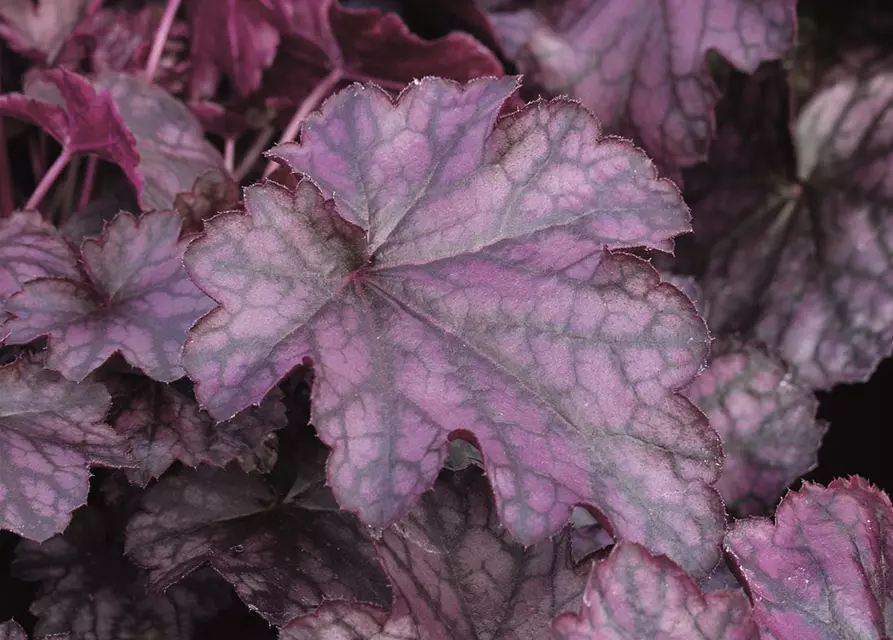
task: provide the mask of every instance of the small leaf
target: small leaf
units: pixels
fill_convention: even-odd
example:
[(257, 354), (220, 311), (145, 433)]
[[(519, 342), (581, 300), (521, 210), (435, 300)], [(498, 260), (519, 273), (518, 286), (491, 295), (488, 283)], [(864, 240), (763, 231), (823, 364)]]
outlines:
[(39, 62), (52, 64), (56, 55), (62, 47), (66, 38), (84, 14), (88, 0), (29, 0), (4, 0), (0, 6), (0, 37), (6, 40), (12, 49)]
[(889, 604), (893, 597), (893, 581), (890, 577), (890, 559), (893, 555), (893, 509), (887, 495), (859, 477), (834, 480), (827, 488), (808, 482), (797, 492), (788, 493), (776, 511), (774, 525), (767, 519), (739, 520), (726, 535), (725, 546), (753, 598), (755, 615), (762, 637), (780, 640), (799, 640), (853, 638), (882, 640), (893, 635), (893, 616)]
[(6, 622), (0, 623), (0, 640), (28, 640), (26, 633), (18, 623), (12, 620)]
[(722, 440), (724, 456), (722, 475), (716, 484), (728, 508), (740, 516), (761, 515), (773, 508), (784, 491), (795, 479), (817, 466), (817, 454), (827, 427), (826, 423), (816, 423), (815, 418), (819, 403), (811, 389), (802, 385), (777, 358), (772, 356), (759, 344), (727, 338), (713, 342), (708, 368), (682, 393), (703, 410)]
[(184, 219), (184, 232), (201, 231), (205, 220), (225, 211), (239, 210), (241, 202), (241, 191), (238, 184), (222, 171), (217, 169), (213, 169), (203, 174), (197, 178), (190, 191), (178, 194), (175, 198), (173, 207)]
[(3, 299), (18, 291), (25, 282), (42, 277), (75, 278), (79, 277), (76, 253), (70, 244), (48, 223), (35, 211), (18, 211), (8, 218), (0, 219), (0, 310)]
[(40, 363), (23, 359), (0, 368), (0, 489), (0, 528), (8, 529), (33, 540), (42, 541), (63, 530), (69, 521), (71, 512), (87, 500), (89, 465), (126, 466), (131, 462), (125, 452), (126, 444), (103, 420), (109, 405), (109, 395), (101, 384), (90, 382), (75, 384), (41, 367)]
[(696, 640), (758, 640), (760, 636), (752, 618), (752, 611), (746, 595), (741, 590), (717, 591), (704, 595), (693, 581), (676, 565), (663, 556), (655, 557), (635, 543), (619, 542), (607, 558), (594, 564), (585, 590), (580, 614), (567, 613), (558, 617), (553, 624), (553, 637), (557, 640), (615, 640), (657, 638)]
[(5, 309), (14, 316), (6, 322), (9, 343), (23, 343), (45, 335), (50, 336), (47, 366), (60, 372), (70, 380), (81, 381), (115, 353), (121, 353), (127, 361), (154, 379), (168, 381), (183, 377), (180, 358), (187, 330), (203, 314), (213, 307), (213, 302), (198, 290), (185, 273), (181, 261), (186, 242), (179, 240), (181, 218), (176, 212), (158, 211), (145, 214), (139, 219), (123, 212), (107, 225), (100, 239), (86, 239), (81, 250), (85, 274), (79, 278), (43, 278), (27, 282), (21, 291), (8, 299)]

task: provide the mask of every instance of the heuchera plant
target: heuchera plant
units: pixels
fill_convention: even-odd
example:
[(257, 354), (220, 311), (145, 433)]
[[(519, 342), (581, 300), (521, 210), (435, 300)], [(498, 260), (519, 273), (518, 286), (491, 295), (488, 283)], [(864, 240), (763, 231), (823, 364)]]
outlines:
[(609, 0), (490, 0), (432, 3), (334, 0), (6, 0), (0, 14), (0, 639), (538, 640), (682, 639), (731, 640), (893, 637), (893, 507), (886, 493), (859, 476), (795, 485), (815, 467), (826, 430), (814, 391), (866, 379), (893, 349), (893, 56), (888, 48), (853, 47), (793, 0), (707, 0), (679, 3)]

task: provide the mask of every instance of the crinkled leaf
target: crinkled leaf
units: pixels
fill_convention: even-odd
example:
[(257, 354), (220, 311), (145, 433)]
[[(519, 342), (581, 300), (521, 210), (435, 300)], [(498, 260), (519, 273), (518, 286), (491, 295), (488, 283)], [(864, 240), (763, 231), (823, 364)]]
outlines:
[[(724, 195), (711, 201), (726, 203), (722, 206), (696, 206), (698, 220), (710, 221), (712, 236), (721, 238), (711, 248), (710, 260), (702, 284), (710, 305), (708, 321), (714, 332), (737, 331), (763, 340), (789, 362), (803, 381), (815, 387), (828, 388), (840, 382), (865, 380), (893, 345), (893, 270), (889, 267), (893, 243), (893, 173), (893, 62), (870, 60), (860, 67), (834, 71), (833, 81), (816, 93), (799, 114), (795, 131), (796, 167), (777, 169), (769, 162), (774, 175), (762, 173), (766, 158), (780, 155), (763, 153), (742, 158), (740, 164), (748, 168), (732, 175), (718, 174), (714, 187)], [(751, 204), (753, 192), (766, 194), (762, 203)]]
[(740, 69), (753, 72), (762, 61), (778, 58), (793, 44), (796, 20), (795, 0), (702, 0), (674, 3), (645, 0), (525, 0), (509, 3), (509, 10), (490, 14), (507, 55), (515, 60), (525, 77), (554, 95), (569, 94), (581, 100), (601, 118), (610, 131), (635, 138), (661, 166), (671, 171), (705, 158), (713, 128), (713, 111), (718, 94), (704, 59), (708, 51), (715, 50)]
[(91, 382), (73, 383), (50, 371), (43, 369), (40, 362), (22, 359), (0, 368), (0, 510), (0, 528), (11, 530), (33, 540), (42, 541), (63, 530), (69, 521), (71, 512), (87, 500), (89, 465), (125, 466), (129, 464), (125, 443), (103, 420), (109, 405), (109, 395), (101, 384)]
[(140, 203), (143, 209), (170, 209), (177, 193), (190, 192), (195, 181), (208, 170), (223, 167), (222, 155), (204, 138), (204, 131), (194, 116), (182, 102), (157, 85), (147, 85), (141, 77), (119, 72), (108, 72), (96, 76), (95, 83), (109, 91), (124, 121), (134, 136), (140, 160), (139, 170), (145, 181)]
[(177, 194), (173, 207), (180, 213), (184, 220), (184, 232), (202, 230), (204, 220), (212, 217), (220, 212), (240, 209), (241, 197), (241, 191), (238, 184), (231, 179), (226, 173), (218, 169), (213, 169), (198, 177), (192, 187), (191, 191)]
[(764, 514), (774, 507), (784, 491), (795, 479), (813, 469), (817, 463), (817, 454), (828, 425), (815, 422), (818, 401), (810, 388), (804, 387), (778, 358), (771, 355), (761, 345), (730, 338), (726, 338), (713, 343), (708, 367), (683, 393), (704, 411), (722, 440), (724, 456), (722, 475), (715, 485), (720, 492), (727, 507), (740, 516)]
[(566, 613), (557, 618), (553, 625), (553, 637), (557, 640), (615, 640), (657, 638), (695, 640), (759, 640), (759, 635), (752, 619), (752, 610), (746, 595), (741, 591), (719, 591), (704, 595), (693, 581), (679, 567), (663, 556), (653, 557), (645, 548), (633, 543), (619, 542), (606, 559), (594, 564), (585, 590), (580, 614)]
[(14, 213), (11, 217), (0, 220), (0, 301), (19, 290), (25, 282), (42, 277), (77, 278), (79, 274), (77, 263), (77, 254), (69, 243), (36, 211), (20, 211)]
[(343, 599), (387, 606), (391, 602), (387, 581), (375, 557), (374, 549), (353, 516), (320, 506), (313, 500), (304, 508), (301, 494), (287, 502), (279, 502), (263, 478), (234, 469), (222, 470), (203, 466), (196, 470), (188, 468), (164, 478), (146, 492), (139, 512), (128, 525), (127, 552), (140, 564), (150, 570), (152, 588), (164, 589), (207, 563), (230, 583), (245, 603), (271, 623), (280, 625), (319, 606), (324, 600)]
[(893, 508), (887, 495), (860, 478), (834, 480), (827, 488), (806, 482), (800, 491), (787, 494), (776, 511), (774, 526), (767, 518), (738, 521), (726, 536), (725, 547), (739, 570), (753, 599), (756, 620), (764, 640), (810, 640), (846, 638), (881, 640), (893, 636), (893, 614), (889, 605), (893, 597), (893, 579), (890, 559), (893, 555)]
[(587, 510), (578, 507), (573, 511), (571, 519), (570, 540), (574, 562), (578, 564), (593, 554), (609, 546), (613, 545), (615, 541), (607, 530), (599, 524), (595, 518)]
[(159, 477), (176, 459), (193, 468), (203, 463), (221, 467), (234, 460), (246, 471), (258, 470), (265, 473), (271, 470), (276, 458), (274, 431), (286, 425), (285, 408), (281, 401), (281, 393), (271, 393), (260, 406), (247, 409), (229, 421), (218, 424), (191, 399), (168, 385), (150, 382), (128, 395), (128, 403), (115, 418), (114, 428), (129, 441), (132, 454), (139, 466), (126, 471), (130, 480), (143, 487), (153, 478)]
[(115, 102), (102, 86), (64, 68), (31, 71), (26, 77), (25, 94), (12, 93), (0, 96), (0, 114), (25, 120), (41, 127), (57, 140), (68, 153), (91, 153), (120, 166), (140, 194), (143, 187), (143, 177), (139, 167), (141, 159), (137, 144)]
[(81, 18), (87, 5), (87, 0), (4, 0), (0, 5), (0, 37), (6, 40), (12, 48), (22, 54), (44, 62), (51, 63), (63, 45), (65, 39)]
[(723, 510), (710, 484), (716, 477), (719, 441), (694, 406), (670, 391), (690, 381), (706, 356), (706, 330), (687, 297), (661, 282), (652, 267), (631, 255), (603, 251), (603, 246), (664, 245), (686, 226), (687, 213), (673, 184), (658, 180), (645, 156), (617, 139), (601, 139), (597, 121), (574, 101), (538, 102), (493, 124), (504, 100), (515, 90), (514, 78), (475, 80), (464, 87), (441, 79), (426, 79), (408, 89), (395, 105), (381, 89), (356, 85), (335, 96), (304, 126), (303, 143), (278, 146), (273, 154), (309, 175), (335, 203), (325, 201), (310, 180), (301, 182), (294, 193), (271, 183), (246, 190), (246, 214), (224, 214), (206, 223), (206, 235), (192, 243), (184, 258), (192, 278), (221, 305), (194, 327), (184, 351), (184, 364), (197, 385), (197, 397), (215, 418), (224, 419), (256, 401), (307, 354), (313, 356), (317, 375), (312, 420), (333, 452), (327, 471), (338, 501), (370, 525), (383, 528), (404, 515), (437, 477), (452, 434), (471, 433), (483, 454), (503, 521), (515, 537), (528, 544), (559, 531), (578, 502), (598, 507), (621, 536), (639, 540), (673, 556), (694, 572), (707, 572), (716, 562)]
[(122, 640), (126, 638), (145, 640), (192, 640), (196, 622), (212, 616), (232, 602), (232, 591), (212, 572), (197, 574), (161, 594), (148, 592), (145, 587), (145, 574), (128, 562), (104, 530), (96, 512), (88, 508), (77, 512), (65, 534), (56, 536), (41, 544), (25, 541), (17, 545), (13, 573), (22, 580), (41, 583), (30, 611), (38, 618), (34, 638), (58, 638), (58, 634), (70, 632), (73, 640)]
[(25, 632), (17, 622), (11, 620), (6, 622), (0, 623), (0, 640), (29, 640)]
[(317, 640), (321, 638), (336, 638), (342, 640), (441, 640), (440, 636), (424, 635), (413, 618), (404, 599), (396, 595), (394, 604), (390, 612), (371, 605), (339, 601), (323, 604), (316, 613), (296, 619), (283, 628), (279, 636), (279, 640)]
[(7, 343), (24, 343), (46, 334), (50, 337), (47, 365), (72, 380), (81, 381), (115, 353), (121, 353), (127, 361), (154, 379), (169, 381), (183, 376), (180, 358), (187, 331), (198, 318), (213, 307), (213, 302), (190, 281), (180, 260), (186, 243), (179, 240), (181, 217), (174, 211), (155, 211), (136, 218), (126, 213), (119, 214), (105, 229), (100, 239), (86, 239), (81, 250), (85, 273), (81, 278), (43, 278), (25, 283), (23, 289), (8, 299), (5, 309), (14, 316), (5, 324), (10, 333)]

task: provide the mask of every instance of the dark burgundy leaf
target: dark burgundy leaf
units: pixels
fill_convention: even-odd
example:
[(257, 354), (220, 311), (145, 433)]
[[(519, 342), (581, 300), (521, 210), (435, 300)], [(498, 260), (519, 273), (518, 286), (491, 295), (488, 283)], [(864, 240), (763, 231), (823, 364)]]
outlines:
[(827, 488), (806, 482), (799, 492), (787, 494), (775, 513), (775, 525), (766, 519), (740, 520), (727, 534), (725, 546), (743, 578), (754, 602), (755, 617), (763, 637), (781, 640), (802, 640), (848, 638), (884, 639), (893, 635), (893, 614), (889, 604), (893, 597), (890, 559), (893, 555), (893, 508), (887, 495), (859, 477), (835, 480)]
[(14, 50), (33, 59), (51, 64), (62, 46), (67, 36), (84, 14), (87, 0), (3, 0), (0, 4), (0, 38), (5, 39)]
[(137, 144), (115, 102), (100, 84), (95, 85), (83, 77), (63, 68), (31, 71), (26, 77), (24, 94), (7, 94), (0, 97), (0, 114), (14, 117), (31, 122), (43, 128), (63, 146), (63, 153), (91, 153), (120, 166), (140, 194), (143, 187), (143, 177), (139, 168), (140, 158)]
[(131, 462), (127, 455), (125, 442), (103, 420), (109, 405), (109, 395), (101, 384), (91, 382), (73, 383), (52, 372), (42, 368), (40, 362), (22, 359), (0, 368), (0, 483), (0, 528), (11, 530), (33, 540), (42, 541), (63, 530), (69, 521), (71, 512), (87, 500), (89, 465), (126, 466)]
[(440, 636), (424, 635), (413, 618), (404, 599), (396, 595), (394, 605), (389, 611), (370, 605), (339, 601), (326, 603), (319, 608), (316, 613), (298, 618), (284, 627), (279, 636), (279, 640), (318, 640), (324, 638), (330, 638), (341, 640), (443, 640)]
[(191, 399), (165, 384), (147, 382), (128, 396), (128, 405), (116, 416), (114, 424), (117, 431), (129, 440), (131, 452), (140, 467), (127, 470), (128, 479), (143, 487), (153, 478), (159, 477), (176, 459), (193, 468), (203, 463), (222, 467), (235, 460), (246, 471), (258, 470), (265, 473), (271, 470), (276, 458), (274, 431), (285, 426), (285, 408), (281, 401), (281, 393), (273, 391), (259, 408), (251, 408), (242, 412), (230, 421), (218, 424)]
[(57, 233), (55, 227), (45, 221), (37, 211), (18, 211), (8, 218), (0, 219), (0, 311), (4, 299), (19, 290), (25, 282), (42, 277), (75, 278), (79, 277), (76, 253), (69, 243)]
[(759, 640), (759, 635), (752, 619), (752, 611), (746, 595), (740, 590), (713, 592), (704, 596), (693, 581), (676, 565), (663, 556), (654, 557), (644, 548), (634, 543), (619, 542), (606, 559), (594, 564), (585, 590), (580, 615), (569, 613), (558, 616), (553, 625), (553, 635), (556, 640), (615, 640), (657, 638), (696, 640)]
[[(893, 155), (893, 62), (863, 59), (861, 66), (835, 70), (831, 81), (811, 98), (799, 115), (795, 131), (796, 167), (780, 167), (765, 158), (786, 157), (782, 151), (740, 156), (737, 174), (726, 170), (714, 177), (715, 195), (695, 207), (699, 226), (708, 226), (708, 238), (720, 238), (712, 247), (703, 287), (710, 304), (708, 322), (716, 332), (736, 331), (763, 340), (791, 364), (804, 383), (826, 389), (840, 382), (865, 380), (893, 345), (893, 299), (890, 295), (893, 272), (888, 266), (893, 248), (893, 183), (890, 179)], [(764, 194), (761, 202), (754, 202), (753, 194)], [(747, 137), (749, 130), (743, 129), (738, 136)]]
[(5, 308), (13, 316), (6, 324), (9, 343), (23, 343), (45, 335), (50, 336), (47, 365), (72, 380), (81, 381), (115, 353), (121, 353), (127, 361), (154, 379), (169, 381), (183, 376), (180, 359), (187, 331), (198, 318), (213, 307), (213, 302), (187, 278), (181, 260), (186, 242), (179, 240), (181, 218), (175, 211), (155, 211), (136, 218), (126, 213), (119, 214), (105, 229), (100, 239), (86, 239), (81, 250), (85, 273), (81, 278), (43, 278), (27, 282), (22, 289), (7, 300)]
[(828, 424), (815, 422), (818, 401), (810, 388), (803, 386), (776, 357), (771, 356), (762, 345), (726, 337), (713, 343), (708, 368), (682, 393), (703, 410), (722, 440), (724, 456), (722, 475), (716, 485), (728, 508), (740, 516), (763, 515), (775, 506), (785, 489), (796, 479), (816, 467), (818, 451)]
[(537, 103), (494, 123), (503, 101), (515, 90), (514, 78), (476, 80), (465, 86), (430, 78), (411, 86), (395, 105), (380, 88), (356, 85), (332, 98), (304, 127), (302, 144), (278, 146), (273, 154), (309, 175), (335, 203), (325, 202), (312, 182), (302, 181), (294, 193), (270, 182), (246, 190), (246, 214), (223, 214), (206, 223), (206, 235), (192, 243), (185, 257), (190, 276), (221, 305), (196, 325), (184, 349), (184, 364), (197, 385), (197, 397), (216, 419), (225, 419), (257, 401), (307, 354), (315, 361), (314, 424), (333, 450), (328, 477), (340, 504), (372, 526), (384, 528), (407, 513), (443, 467), (449, 437), (471, 433), (482, 451), (504, 523), (519, 540), (529, 544), (560, 531), (577, 503), (600, 508), (619, 536), (641, 541), (671, 555), (695, 573), (706, 573), (715, 565), (723, 515), (718, 496), (708, 485), (716, 478), (719, 441), (698, 410), (671, 390), (688, 383), (698, 370), (708, 346), (705, 328), (686, 296), (661, 282), (650, 265), (632, 256), (602, 250), (629, 244), (663, 246), (687, 225), (687, 213), (673, 185), (656, 179), (648, 159), (622, 141), (601, 138), (596, 120), (574, 101)]
[(124, 73), (109, 72), (98, 75), (95, 80), (97, 85), (109, 91), (125, 123), (134, 136), (140, 160), (139, 170), (145, 181), (140, 203), (143, 209), (170, 209), (177, 193), (189, 192), (198, 178), (210, 169), (223, 169), (222, 155), (205, 139), (202, 128), (188, 108), (179, 100), (157, 85), (147, 85), (142, 78)]
[(203, 221), (225, 211), (232, 211), (240, 208), (241, 198), (241, 191), (238, 185), (224, 172), (218, 169), (214, 169), (203, 174), (196, 179), (191, 191), (177, 194), (173, 207), (180, 213), (184, 220), (184, 232), (203, 230)]
[(202, 466), (198, 470), (188, 469), (165, 477), (145, 493), (141, 510), (128, 525), (127, 552), (140, 564), (150, 570), (152, 588), (165, 589), (206, 563), (232, 584), (245, 603), (271, 623), (280, 625), (319, 606), (325, 600), (344, 599), (386, 606), (391, 602), (387, 581), (375, 557), (374, 549), (353, 517), (322, 504), (315, 498), (322, 479), (281, 503), (263, 478), (234, 469), (222, 470)]
[(674, 4), (644, 0), (524, 0), (509, 3), (509, 10), (492, 12), (491, 18), (507, 55), (514, 59), (528, 80), (546, 89), (551, 95), (570, 94), (594, 111), (611, 131), (636, 139), (663, 168), (672, 171), (705, 159), (713, 127), (713, 111), (718, 95), (705, 63), (705, 54), (714, 49), (741, 70), (753, 72), (762, 61), (779, 58), (793, 43), (796, 21), (795, 0), (701, 0)]
[(0, 640), (28, 640), (26, 633), (18, 623), (14, 621), (8, 621), (6, 622), (0, 623)]

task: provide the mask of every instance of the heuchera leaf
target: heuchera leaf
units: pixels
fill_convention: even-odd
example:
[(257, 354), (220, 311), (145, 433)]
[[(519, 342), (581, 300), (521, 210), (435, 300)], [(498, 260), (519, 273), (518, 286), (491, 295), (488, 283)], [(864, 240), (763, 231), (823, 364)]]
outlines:
[(786, 366), (761, 345), (732, 338), (724, 338), (713, 343), (708, 368), (682, 393), (706, 413), (712, 426), (722, 438), (724, 458), (722, 475), (715, 485), (720, 492), (728, 509), (740, 516), (763, 515), (775, 506), (785, 489), (797, 478), (816, 467), (818, 450), (828, 425), (814, 421), (819, 403), (810, 388), (803, 386), (788, 370)]
[[(389, 617), (367, 608), (335, 603), (323, 605), (319, 611), (295, 621), (283, 631), (282, 639), (343, 637), (337, 633), (345, 633), (363, 618), (388, 630), (392, 637), (423, 640), (495, 638), (546, 638), (552, 619), (558, 614), (578, 607), (589, 567), (574, 568), (567, 529), (554, 538), (526, 548), (512, 540), (499, 521), (487, 483), (480, 469), (474, 467), (458, 473), (444, 472), (432, 492), (426, 493), (408, 517), (386, 530), (376, 544), (386, 570), (398, 595)], [(397, 635), (397, 628), (414, 629), (413, 634)], [(349, 635), (345, 637), (367, 638), (376, 636)]]
[(206, 223), (206, 235), (192, 243), (184, 258), (191, 277), (221, 305), (194, 327), (184, 350), (184, 365), (197, 384), (197, 397), (216, 419), (225, 419), (259, 399), (307, 354), (316, 362), (313, 419), (322, 439), (333, 448), (327, 475), (340, 505), (380, 529), (406, 514), (442, 468), (450, 436), (470, 433), (482, 451), (502, 520), (516, 538), (529, 544), (559, 531), (578, 502), (598, 507), (620, 536), (633, 538), (669, 554), (697, 574), (714, 566), (723, 516), (718, 496), (708, 484), (716, 479), (719, 441), (698, 410), (671, 390), (689, 382), (706, 356), (707, 332), (687, 297), (660, 281), (655, 270), (637, 257), (603, 251), (603, 246), (661, 245), (686, 226), (687, 212), (672, 184), (657, 180), (650, 162), (622, 140), (601, 139), (597, 121), (574, 101), (536, 103), (493, 124), (503, 102), (515, 89), (514, 78), (475, 80), (464, 87), (441, 79), (426, 79), (404, 92), (395, 105), (383, 90), (357, 85), (331, 98), (303, 130), (303, 143), (278, 146), (272, 154), (311, 176), (334, 203), (324, 201), (315, 185), (306, 179), (292, 192), (271, 182), (246, 190), (246, 214), (223, 214)]
[(838, 638), (885, 639), (893, 635), (893, 616), (889, 604), (893, 596), (890, 561), (893, 556), (893, 508), (887, 495), (860, 478), (836, 479), (827, 488), (806, 482), (799, 492), (787, 494), (776, 511), (774, 525), (766, 519), (739, 520), (727, 534), (725, 546), (752, 596), (756, 619), (765, 640), (813, 640)]
[(140, 157), (134, 137), (128, 129), (117, 106), (108, 93), (81, 76), (63, 68), (36, 70), (27, 73), (24, 94), (8, 94), (0, 96), (0, 114), (25, 120), (43, 128), (60, 143), (66, 153), (91, 153), (120, 166), (139, 194), (142, 192), (143, 178), (138, 168)]
[(792, 45), (796, 21), (795, 0), (702, 0), (672, 4), (642, 0), (524, 0), (508, 3), (508, 11), (490, 13), (507, 55), (516, 61), (527, 80), (541, 86), (553, 95), (571, 94), (594, 111), (610, 131), (634, 138), (664, 168), (670, 172), (705, 158), (713, 128), (713, 111), (718, 95), (705, 63), (705, 53), (714, 49), (741, 70), (753, 72), (762, 61), (778, 58)]
[(22, 359), (0, 368), (0, 458), (0, 528), (11, 530), (27, 538), (42, 541), (63, 530), (69, 521), (71, 512), (86, 501), (88, 490), (88, 465), (125, 466), (129, 464), (125, 442), (103, 421), (110, 402), (109, 394), (101, 384), (90, 382), (76, 384), (42, 368), (40, 362)]
[(580, 614), (567, 613), (558, 617), (553, 624), (553, 637), (557, 640), (624, 640), (630, 638), (680, 640), (760, 640), (752, 617), (752, 610), (746, 595), (741, 590), (719, 591), (703, 595), (694, 582), (676, 565), (663, 556), (655, 557), (638, 544), (620, 541), (607, 558), (594, 564), (585, 590)]
[(181, 218), (175, 211), (155, 211), (138, 218), (126, 213), (119, 214), (105, 229), (100, 239), (86, 239), (81, 250), (85, 273), (79, 278), (43, 278), (27, 282), (21, 291), (7, 299), (6, 310), (14, 316), (6, 322), (9, 343), (24, 343), (46, 334), (50, 337), (47, 365), (71, 380), (81, 381), (116, 352), (154, 379), (168, 381), (183, 377), (180, 358), (187, 331), (198, 318), (213, 307), (213, 302), (189, 280), (180, 260), (187, 242), (179, 240)]
[(184, 220), (184, 232), (196, 231), (202, 231), (204, 220), (212, 217), (220, 212), (241, 209), (241, 191), (237, 183), (224, 172), (218, 169), (213, 169), (199, 176), (193, 185), (191, 191), (178, 194), (175, 198), (173, 207), (180, 213)]
[(51, 63), (63, 45), (65, 39), (83, 15), (88, 0), (4, 0), (0, 6), (0, 38), (5, 39), (11, 48), (22, 54), (46, 63)]
[(18, 211), (8, 218), (0, 219), (0, 312), (4, 299), (19, 290), (25, 282), (42, 277), (75, 278), (79, 277), (76, 253), (70, 244), (36, 211)]
[(0, 623), (0, 640), (28, 640), (26, 633), (18, 623), (14, 621), (8, 621), (6, 622)]
[(128, 439), (131, 451), (139, 467), (126, 470), (129, 480), (141, 486), (146, 486), (150, 479), (159, 477), (176, 459), (193, 468), (204, 462), (221, 468), (233, 460), (246, 471), (270, 472), (276, 458), (275, 449), (271, 449), (269, 439), (275, 430), (284, 427), (286, 422), (285, 408), (281, 401), (281, 393), (272, 392), (259, 407), (252, 407), (242, 412), (230, 421), (218, 424), (192, 400), (168, 385), (148, 382), (128, 395), (128, 404), (115, 418), (114, 426), (117, 432)]
[[(783, 151), (741, 157), (737, 174), (726, 171), (714, 177), (714, 187), (725, 194), (695, 208), (698, 220), (709, 221), (712, 236), (721, 238), (712, 248), (702, 285), (710, 305), (708, 323), (717, 332), (736, 331), (763, 340), (791, 364), (804, 383), (826, 389), (840, 382), (865, 380), (893, 345), (893, 300), (889, 294), (893, 276), (888, 257), (893, 249), (893, 183), (889, 179), (893, 153), (893, 66), (890, 61), (859, 60), (860, 64), (834, 70), (827, 85), (817, 92), (799, 114), (795, 129), (796, 167), (767, 166), (773, 173), (765, 176), (766, 158), (787, 157)], [(764, 201), (748, 207), (749, 193), (765, 193)]]
[(141, 510), (128, 525), (127, 552), (139, 564), (150, 570), (152, 588), (163, 590), (206, 563), (232, 584), (241, 600), (271, 623), (282, 626), (289, 620), (316, 608), (325, 600), (342, 599), (387, 606), (391, 599), (386, 579), (376, 559), (371, 542), (366, 539), (354, 517), (313, 501), (303, 504), (301, 492), (285, 501), (279, 500), (263, 478), (233, 469), (223, 470), (203, 466), (196, 470), (188, 468), (163, 478), (144, 494)]
[(425, 636), (409, 611), (406, 601), (402, 597), (396, 596), (392, 609), (388, 611), (369, 605), (339, 601), (323, 604), (316, 613), (296, 619), (281, 630), (278, 640), (317, 640), (321, 638), (336, 638), (340, 640), (441, 640), (441, 636)]

